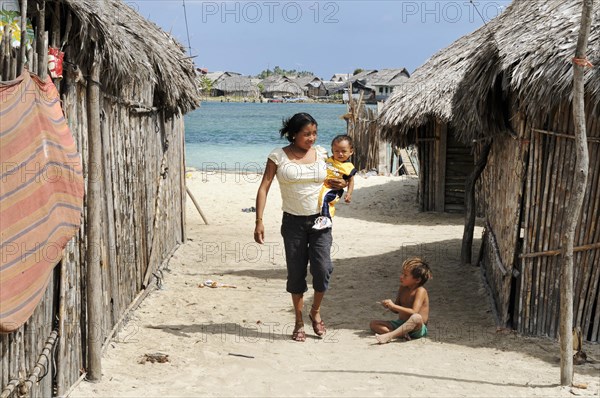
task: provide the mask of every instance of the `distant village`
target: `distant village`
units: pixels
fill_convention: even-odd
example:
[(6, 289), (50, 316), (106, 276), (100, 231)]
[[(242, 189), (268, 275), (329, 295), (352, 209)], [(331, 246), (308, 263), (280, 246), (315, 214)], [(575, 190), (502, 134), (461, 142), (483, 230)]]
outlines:
[(384, 101), (411, 76), (405, 68), (397, 69), (365, 70), (353, 74), (349, 73), (336, 73), (328, 81), (315, 76), (292, 76), (276, 74), (262, 79), (249, 76), (243, 76), (239, 73), (223, 71), (217, 72), (211, 72), (201, 67), (197, 71), (197, 81), (206, 100), (228, 101), (265, 102), (347, 102), (350, 89), (354, 98), (362, 94), (364, 102), (373, 104), (379, 101)]

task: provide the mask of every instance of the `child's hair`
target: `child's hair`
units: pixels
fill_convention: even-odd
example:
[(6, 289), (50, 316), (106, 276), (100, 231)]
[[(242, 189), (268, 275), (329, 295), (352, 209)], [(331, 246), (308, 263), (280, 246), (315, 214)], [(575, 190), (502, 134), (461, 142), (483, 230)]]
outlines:
[(335, 144), (345, 141), (347, 141), (352, 149), (354, 148), (353, 142), (352, 138), (348, 135), (342, 134), (343, 135), (338, 135), (332, 140), (331, 145), (332, 146)]
[(289, 142), (293, 142), (296, 134), (306, 126), (310, 124), (318, 125), (316, 121), (312, 116), (307, 113), (297, 113), (291, 117), (283, 120), (281, 129), (279, 131), (282, 139), (284, 137), (288, 139)]
[(422, 259), (418, 257), (413, 257), (408, 259), (403, 262), (402, 269), (410, 271), (413, 277), (420, 280), (419, 286), (423, 286), (427, 281), (433, 277), (429, 265)]

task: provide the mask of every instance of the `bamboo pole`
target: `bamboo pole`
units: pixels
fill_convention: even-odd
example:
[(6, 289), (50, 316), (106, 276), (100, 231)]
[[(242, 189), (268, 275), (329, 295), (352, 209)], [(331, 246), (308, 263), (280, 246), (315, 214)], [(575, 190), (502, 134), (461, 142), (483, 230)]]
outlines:
[[(428, 190), (430, 194), (428, 200), (428, 211), (431, 211), (435, 210), (436, 187), (436, 183), (435, 178), (438, 165), (436, 163), (435, 151), (436, 145), (435, 141), (428, 144), (429, 164), (429, 188)], [(429, 134), (436, 139), (437, 120), (430, 128)]]
[(444, 212), (445, 208), (445, 187), (446, 169), (447, 147), (448, 133), (447, 124), (442, 122), (441, 120), (437, 120), (434, 132), (436, 139), (433, 150), (436, 164), (434, 177), (435, 183), (434, 209), (433, 210), (437, 212)]
[(178, 118), (178, 124), (177, 128), (181, 133), (179, 134), (180, 140), (180, 189), (181, 223), (181, 235), (183, 243), (187, 242), (187, 231), (186, 233), (187, 225), (186, 202), (186, 193), (183, 189), (186, 185), (186, 170), (185, 147), (185, 132), (183, 118)]
[[(527, 243), (524, 248), (534, 248), (536, 244), (536, 235), (535, 237), (536, 225), (535, 223), (537, 211), (536, 195), (537, 189), (537, 179), (538, 157), (537, 145), (538, 139), (537, 135), (532, 135), (529, 148), (529, 173), (528, 182), (529, 186), (528, 193), (528, 212), (526, 238)], [(522, 333), (529, 333), (530, 329), (531, 301), (534, 261), (526, 261), (524, 264), (523, 291), (524, 289), (523, 302)]]
[(203, 220), (206, 225), (209, 225), (209, 223), (207, 220), (207, 219), (201, 209), (199, 204), (193, 195), (190, 189), (186, 186), (186, 191), (187, 193), (190, 197), (195, 206)]
[[(539, 212), (540, 207), (538, 202), (541, 197), (541, 164), (542, 154), (540, 137), (536, 137), (535, 144), (535, 149), (534, 164), (535, 168), (534, 175), (534, 181), (533, 204), (536, 210), (532, 212), (532, 247), (540, 247), (538, 226)], [(536, 284), (539, 266), (537, 261), (531, 261), (531, 270), (528, 300), (529, 309), (528, 318), (528, 332), (533, 333), (535, 329), (533, 321), (536, 315), (535, 298), (537, 293)]]
[[(167, 195), (163, 193), (163, 183), (167, 176), (160, 173), (166, 173), (167, 168), (167, 162), (168, 154), (167, 150), (163, 145), (162, 149), (160, 170), (156, 181), (157, 189), (155, 198), (154, 215), (152, 227), (153, 234), (152, 235), (152, 242), (150, 248), (150, 252), (147, 269), (142, 280), (142, 288), (147, 288), (150, 278), (154, 271), (154, 265), (157, 250), (156, 249), (156, 241), (158, 234), (158, 226), (161, 224), (159, 220), (160, 215), (164, 212), (163, 207), (161, 204), (161, 197)], [(156, 114), (156, 118), (161, 120), (161, 126), (162, 134), (166, 134), (166, 129), (165, 116), (164, 112)]]
[[(33, 369), (28, 377), (23, 380), (13, 379), (6, 385), (0, 394), (0, 398), (9, 398), (18, 389), (19, 396), (30, 396), (32, 387), (42, 379), (48, 372), (48, 367), (53, 365), (52, 364), (49, 359), (52, 355), (51, 354), (58, 337), (58, 331), (54, 330), (50, 334), (40, 355)], [(39, 376), (42, 374), (43, 372), (43, 376)]]
[(95, 382), (100, 381), (102, 376), (101, 365), (102, 329), (102, 291), (100, 261), (101, 252), (100, 248), (102, 232), (101, 228), (102, 218), (101, 210), (102, 204), (102, 153), (100, 123), (100, 89), (99, 85), (100, 73), (100, 62), (97, 53), (95, 53), (87, 86), (88, 128), (88, 149), (89, 155), (87, 203), (88, 215), (86, 228), (87, 242), (86, 262), (88, 266), (86, 270), (88, 325), (88, 380)]
[(50, 43), (52, 47), (59, 48), (60, 44), (60, 36), (61, 26), (60, 24), (61, 20), (60, 15), (61, 17), (61, 2), (56, 1), (54, 5), (54, 8), (52, 16), (51, 33), (52, 31), (52, 39)]
[[(574, 236), (587, 184), (589, 161), (585, 115), (584, 84), (584, 65), (580, 64), (574, 60), (573, 73), (573, 110), (577, 153), (573, 192), (566, 209), (566, 215), (567, 227), (562, 236), (562, 265), (561, 286), (560, 315), (561, 369), (561, 385), (570, 386), (573, 382), (573, 337), (571, 332), (573, 321), (573, 254)], [(575, 57), (580, 60), (586, 59), (586, 54), (591, 27), (593, 0), (583, 0), (581, 23)]]
[[(554, 182), (557, 181), (556, 174), (558, 167), (556, 167), (557, 161), (556, 152), (557, 146), (555, 137), (546, 137), (546, 149), (544, 158), (546, 162), (546, 166), (543, 198), (541, 224), (540, 232), (542, 239), (542, 250), (548, 250), (553, 236), (552, 231), (552, 221), (554, 217), (553, 209), (554, 199), (553, 194), (555, 190)], [(541, 268), (540, 277), (540, 292), (539, 296), (538, 317), (536, 334), (542, 334), (545, 330), (545, 320), (547, 316), (547, 311), (549, 284), (551, 265), (546, 257), (540, 259)]]
[[(595, 162), (590, 168), (590, 174), (589, 179), (591, 182), (589, 189), (589, 193), (592, 198), (591, 202), (593, 206), (593, 210), (590, 223), (588, 227), (589, 236), (585, 240), (600, 242), (600, 229), (598, 225), (600, 209), (600, 157), (595, 150)], [(589, 251), (590, 272), (587, 293), (584, 303), (592, 303), (598, 299), (598, 287), (600, 278), (599, 274), (600, 268), (600, 250)], [(600, 315), (596, 314), (593, 324), (592, 321), (593, 310), (592, 305), (588, 304), (585, 308), (582, 308), (582, 313), (581, 325), (585, 334), (593, 333), (590, 340), (600, 341), (598, 337), (594, 338), (597, 334), (600, 327)], [(593, 122), (590, 126), (590, 131), (597, 131), (598, 124)], [(597, 304), (596, 309), (600, 308)]]
[[(59, 355), (64, 352), (64, 348), (67, 343), (65, 330), (66, 314), (66, 305), (65, 305), (67, 286), (67, 268), (65, 259), (66, 257), (66, 250), (64, 250), (60, 264), (59, 300), (58, 323), (58, 334), (59, 338), (58, 343), (58, 349)], [(57, 388), (57, 395), (61, 396), (65, 387), (61, 381), (64, 379), (65, 367), (59, 363), (56, 370), (58, 383)]]
[(26, 55), (26, 40), (27, 36), (26, 32), (27, 24), (26, 25), (27, 17), (27, 0), (20, 0), (21, 4), (21, 10), (20, 8), (21, 17), (20, 24), (21, 34), (21, 38), (18, 58), (17, 63), (17, 75), (21, 74), (25, 65)]
[(49, 367), (53, 365), (49, 358), (52, 357), (53, 348), (56, 343), (58, 336), (58, 330), (53, 330), (48, 338), (35, 366), (28, 378), (21, 383), (19, 391), (19, 396), (29, 396), (32, 388), (34, 386), (49, 372)]
[(0, 78), (3, 80), (8, 80), (9, 59), (10, 53), (7, 44), (9, 42), (8, 38), (9, 32), (8, 25), (6, 25), (2, 28), (3, 32), (2, 38), (0, 42)]
[(38, 15), (37, 40), (37, 52), (38, 56), (37, 63), (37, 73), (40, 78), (45, 81), (47, 74), (47, 59), (46, 61), (48, 50), (48, 38), (45, 25), (45, 0), (40, 1), (41, 5), (37, 5)]
[(419, 182), (420, 186), (419, 197), (419, 210), (422, 212), (426, 210), (426, 196), (427, 182), (426, 178), (427, 172), (428, 167), (427, 167), (426, 144), (419, 142), (419, 135), (421, 135), (421, 140), (425, 134), (425, 130), (422, 126), (417, 129), (417, 139), (419, 162)]
[[(551, 135), (559, 137), (571, 139), (575, 139), (575, 135), (573, 135), (546, 130), (538, 129), (533, 129), (533, 131), (543, 134)], [(600, 138), (598, 137), (587, 137), (587, 141), (591, 143), (600, 143)]]
[[(558, 185), (555, 189), (562, 193), (560, 201), (557, 203), (556, 214), (553, 220), (555, 228), (554, 232), (555, 238), (554, 242), (556, 246), (560, 247), (560, 232), (564, 227), (566, 216), (563, 205), (567, 198), (572, 186), (570, 175), (572, 166), (572, 160), (575, 156), (574, 141), (562, 139), (565, 137), (559, 137), (559, 141), (563, 144), (565, 154), (561, 169), (561, 174), (557, 177)], [(560, 290), (560, 277), (561, 273), (560, 258), (556, 259), (551, 259), (553, 270), (551, 276), (553, 292), (552, 300), (549, 305), (549, 311), (552, 315), (548, 331), (551, 336), (556, 336), (559, 322)], [(570, 111), (570, 104), (564, 103), (559, 108), (555, 114), (556, 121), (551, 124), (561, 131), (568, 131), (572, 123), (572, 114)]]
[[(586, 189), (585, 200), (582, 208), (579, 235), (575, 244), (594, 242), (592, 234), (595, 227), (595, 221), (593, 217), (596, 212), (597, 204), (595, 180), (595, 171), (598, 166), (598, 156), (592, 156), (590, 163), (588, 182)], [(588, 277), (591, 273), (593, 266), (591, 259), (594, 253), (590, 250), (580, 254), (582, 260), (579, 267), (577, 268), (578, 272), (575, 277), (576, 283), (574, 293), (574, 325), (579, 326), (587, 334), (582, 320), (583, 312), (585, 305), (585, 298), (590, 282)], [(595, 126), (593, 122), (595, 117), (588, 109), (587, 124), (589, 131), (594, 131)], [(588, 150), (592, 144), (588, 141)]]
[[(557, 145), (561, 150), (560, 155), (555, 163), (555, 168), (559, 165), (560, 171), (556, 177), (556, 183), (553, 190), (560, 194), (553, 210), (552, 220), (553, 229), (552, 234), (553, 238), (553, 245), (559, 246), (560, 232), (563, 222), (564, 214), (561, 210), (562, 204), (565, 199), (565, 194), (568, 190), (569, 180), (568, 175), (570, 171), (568, 167), (569, 161), (572, 157), (571, 148), (571, 142), (563, 137), (556, 137)], [(546, 325), (546, 332), (552, 336), (556, 336), (556, 326), (558, 318), (559, 293), (560, 267), (556, 259), (549, 259), (551, 266), (548, 279), (551, 287), (551, 296), (548, 305), (547, 310), (549, 314)], [(568, 130), (571, 121), (569, 109), (569, 105), (563, 104), (559, 108), (554, 117), (558, 122), (552, 123), (562, 130)]]
[[(531, 212), (532, 168), (533, 167), (532, 154), (532, 138), (530, 135), (529, 140), (529, 144), (526, 152), (527, 166), (525, 172), (525, 189), (523, 194), (525, 195), (525, 202), (524, 226), (525, 230), (524, 233), (522, 250), (527, 250), (530, 244), (531, 221), (530, 223)], [(528, 261), (521, 261), (521, 269), (519, 294), (517, 322), (517, 329), (519, 333), (524, 333), (524, 323), (525, 309), (524, 305), (527, 286), (527, 278), (530, 262)], [(526, 130), (526, 126), (522, 127)]]

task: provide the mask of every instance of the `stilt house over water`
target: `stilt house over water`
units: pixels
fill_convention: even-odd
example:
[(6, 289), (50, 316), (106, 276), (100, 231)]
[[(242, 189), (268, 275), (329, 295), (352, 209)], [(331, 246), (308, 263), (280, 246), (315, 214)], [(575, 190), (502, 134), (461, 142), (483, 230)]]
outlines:
[[(557, 336), (559, 320), (560, 240), (574, 171), (575, 158), (572, 104), (573, 59), (578, 36), (582, 6), (581, 0), (555, 0), (544, 2), (519, 0), (514, 2), (498, 17), (471, 35), (462, 38), (436, 55), (425, 65), (432, 74), (445, 73), (445, 65), (457, 63), (456, 58), (464, 59), (457, 74), (445, 85), (436, 85), (429, 90), (410, 94), (402, 92), (390, 100), (381, 116), (387, 138), (405, 144), (436, 136), (428, 133), (438, 123), (441, 130), (452, 131), (457, 140), (472, 149), (477, 159), (485, 162), (484, 149), (489, 145), (489, 154), (478, 185), (478, 193), (486, 222), (480, 264), (491, 289), (500, 323), (526, 334)], [(581, 327), (584, 336), (588, 341), (600, 342), (600, 162), (600, 3), (594, 3), (592, 29), (587, 53), (589, 61), (595, 66), (585, 73), (586, 116), (590, 167), (584, 202), (575, 238), (574, 325)], [(436, 194), (431, 185), (422, 184), (423, 195)], [(433, 152), (434, 164), (442, 163), (443, 151)], [(411, 104), (410, 95), (421, 100), (421, 104)], [(432, 177), (422, 174), (436, 185), (439, 175)]]
[[(158, 270), (185, 239), (184, 114), (199, 106), (199, 97), (193, 65), (182, 47), (171, 37), (120, 0), (71, 0), (53, 1), (19, 0), (27, 4), (26, 11), (35, 37), (26, 57), (29, 72), (43, 74), (47, 65), (48, 46), (64, 51), (64, 78), (54, 81), (59, 91), (64, 113), (82, 158), (86, 190), (89, 175), (97, 175), (101, 186), (101, 196), (93, 197), (86, 191), (80, 230), (67, 245), (50, 276), (43, 298), (27, 322), (12, 332), (0, 334), (0, 391), (3, 398), (28, 393), (31, 397), (65, 395), (89, 367), (88, 344), (91, 335), (106, 342), (121, 325), (126, 314), (160, 278)], [(95, 246), (100, 265), (102, 307), (99, 324), (90, 325), (86, 303), (88, 299), (86, 254), (91, 245)], [(4, 85), (16, 84), (19, 50), (11, 47), (5, 29), (0, 51), (0, 72)], [(100, 208), (100, 219), (96, 222), (101, 237), (94, 243), (85, 234), (92, 201)], [(101, 162), (90, 163), (90, 138), (100, 140)]]

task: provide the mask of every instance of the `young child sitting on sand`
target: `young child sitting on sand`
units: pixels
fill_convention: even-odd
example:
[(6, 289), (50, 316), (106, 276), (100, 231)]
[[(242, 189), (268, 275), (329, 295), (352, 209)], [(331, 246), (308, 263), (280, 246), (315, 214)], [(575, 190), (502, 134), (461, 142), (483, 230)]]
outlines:
[(329, 186), (328, 179), (338, 179), (342, 178), (348, 182), (348, 187), (345, 199), (346, 204), (351, 202), (354, 185), (354, 176), (357, 172), (354, 165), (348, 160), (353, 153), (353, 142), (351, 137), (347, 135), (338, 135), (332, 141), (332, 156), (326, 159), (327, 175), (326, 179), (319, 195), (319, 200), (320, 216), (315, 221), (313, 228), (319, 230), (332, 227), (332, 218), (335, 213), (335, 205), (343, 195), (344, 189), (334, 189)]
[(432, 273), (428, 265), (421, 258), (415, 257), (405, 260), (402, 267), (403, 271), (400, 277), (400, 284), (396, 300), (387, 299), (380, 302), (383, 306), (393, 312), (398, 314), (398, 319), (389, 321), (383, 320), (374, 320), (370, 322), (370, 327), (372, 331), (376, 333), (376, 338), (379, 344), (389, 343), (393, 338), (403, 337), (408, 340), (420, 338), (427, 335), (427, 329), (426, 325), (428, 321), (429, 311), (429, 299), (427, 291), (423, 286), (428, 280), (432, 278)]

